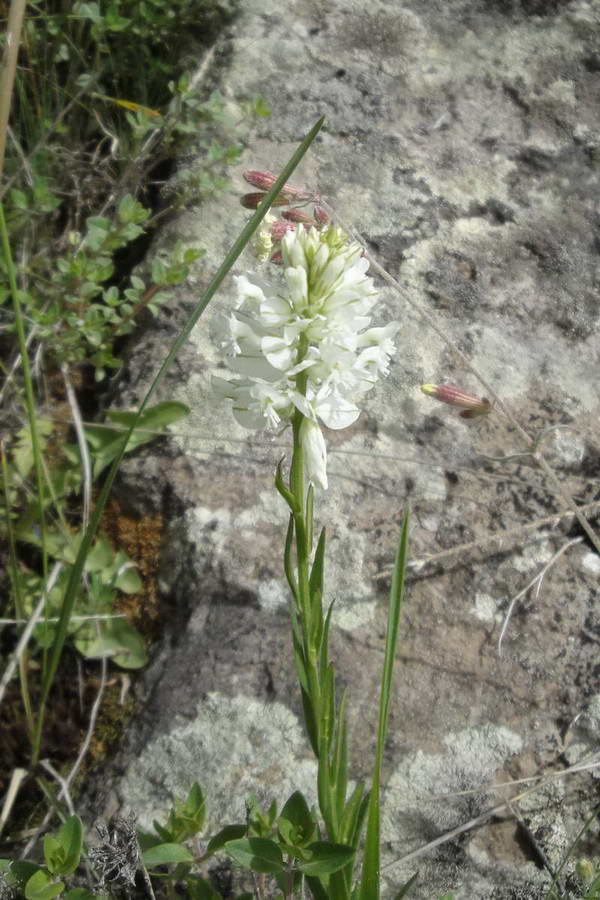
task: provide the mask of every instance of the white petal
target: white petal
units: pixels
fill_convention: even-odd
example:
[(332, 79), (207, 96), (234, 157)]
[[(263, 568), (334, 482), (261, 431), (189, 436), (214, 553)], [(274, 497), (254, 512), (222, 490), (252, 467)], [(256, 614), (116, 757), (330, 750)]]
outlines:
[(308, 418), (304, 418), (301, 425), (299, 435), (304, 454), (304, 461), (305, 469), (308, 480), (326, 490), (328, 486), (326, 469), (327, 457), (326, 444), (320, 428), (317, 424)]
[(287, 341), (282, 337), (266, 337), (262, 339), (261, 346), (262, 352), (268, 361), (275, 369), (279, 370), (279, 377), (281, 377), (281, 372), (289, 369), (293, 365), (297, 354), (295, 346)]

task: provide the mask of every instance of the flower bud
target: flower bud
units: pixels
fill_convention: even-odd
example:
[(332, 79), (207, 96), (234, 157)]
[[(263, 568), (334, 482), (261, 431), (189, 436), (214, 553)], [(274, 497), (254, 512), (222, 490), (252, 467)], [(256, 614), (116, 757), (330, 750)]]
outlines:
[(273, 173), (269, 171), (250, 170), (243, 173), (243, 178), (250, 184), (262, 190), (267, 191), (271, 188), (277, 179), (277, 176)]
[(315, 227), (317, 224), (316, 220), (303, 210), (299, 209), (290, 209), (282, 212), (281, 216), (289, 222), (307, 224)]
[[(271, 190), (278, 177), (277, 175), (269, 171), (250, 170), (243, 173), (244, 179), (253, 186), (265, 191)], [(311, 195), (306, 192), (296, 188), (289, 183), (285, 183), (281, 189), (281, 195), (286, 197), (290, 201), (294, 199), (308, 199)]]
[(328, 486), (326, 470), (326, 464), (327, 454), (325, 441), (319, 425), (310, 419), (304, 418), (301, 423), (299, 436), (303, 451), (305, 469), (308, 480), (326, 490)]
[(289, 231), (295, 230), (295, 226), (290, 222), (280, 219), (271, 226), (271, 236), (273, 241), (277, 242), (281, 241), (284, 235)]
[(320, 206), (315, 206), (314, 211), (314, 216), (318, 224), (322, 226), (328, 224), (329, 220), (328, 214)]
[[(265, 197), (266, 193), (257, 192), (244, 194), (240, 199), (240, 201), (242, 206), (249, 209), (257, 209), (259, 205)], [(289, 205), (290, 200), (281, 193), (274, 198), (271, 204), (273, 206), (284, 206)]]
[(419, 387), (423, 393), (449, 405), (461, 408), (460, 416), (464, 418), (475, 418), (489, 413), (491, 409), (490, 402), (485, 398), (478, 398), (468, 393), (450, 385), (442, 385), (424, 384)]

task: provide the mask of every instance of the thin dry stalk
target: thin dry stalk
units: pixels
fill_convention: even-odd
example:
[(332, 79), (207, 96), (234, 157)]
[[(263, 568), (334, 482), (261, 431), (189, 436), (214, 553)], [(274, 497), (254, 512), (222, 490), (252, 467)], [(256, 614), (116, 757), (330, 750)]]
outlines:
[(514, 596), (509, 605), (501, 630), (498, 640), (498, 655), (502, 656), (502, 643), (511, 617), (515, 606), (519, 599), (525, 595), (532, 587), (536, 586), (535, 597), (537, 601), (542, 584), (544, 578), (547, 572), (570, 547), (583, 541), (583, 537), (578, 537), (569, 541), (560, 548), (534, 577), (519, 593)]
[(61, 787), (60, 795), (64, 800), (70, 815), (75, 815), (75, 810), (66, 781), (55, 768), (54, 768), (49, 760), (45, 759), (40, 761), (40, 765), (54, 778)]
[(4, 800), (3, 806), (0, 815), (0, 835), (10, 815), (12, 808), (17, 797), (20, 786), (28, 774), (27, 770), (22, 768), (15, 768), (12, 773), (11, 778)]
[[(87, 731), (76, 760), (67, 777), (60, 781), (61, 787), (57, 798), (59, 802), (64, 795), (66, 801), (69, 789), (87, 754), (94, 732), (107, 681), (107, 663), (106, 658), (102, 658), (100, 684), (91, 711)], [(41, 835), (47, 828), (54, 814), (54, 809), (50, 808), (41, 823), (32, 836), (21, 854), (21, 858), (26, 858), (31, 852)]]
[(12, 0), (9, 11), (5, 42), (4, 56), (0, 78), (0, 181), (3, 173), (10, 112), (17, 62), (18, 53), (21, 39), (22, 26), (26, 7), (26, 0)]
[[(462, 834), (486, 823), (491, 818), (505, 812), (510, 809), (511, 805), (516, 803), (545, 786), (547, 782), (554, 778), (566, 776), (584, 770), (577, 765), (559, 773), (554, 773), (549, 777), (545, 777), (540, 783), (471, 819), (465, 823), (447, 832), (421, 847), (381, 867), (383, 871), (399, 864), (405, 864), (450, 841)], [(476, 789), (477, 793), (483, 789)], [(482, 790), (489, 790), (488, 787)]]
[(0, 706), (8, 685), (18, 664), (20, 657), (28, 643), (34, 628), (38, 623), (42, 617), (48, 595), (52, 589), (63, 567), (63, 562), (56, 562), (49, 575), (46, 587), (41, 596), (12, 654), (0, 680)]
[(83, 502), (82, 519), (82, 531), (87, 530), (89, 522), (91, 507), (92, 477), (92, 466), (82, 418), (77, 398), (70, 379), (67, 367), (64, 363), (61, 367), (61, 372), (65, 386), (81, 457), (83, 474), (82, 485)]
[[(496, 552), (508, 549), (516, 540), (521, 538), (525, 533), (547, 526), (556, 527), (562, 520), (576, 516), (574, 511), (569, 510), (524, 524), (499, 533), (490, 534), (470, 542), (463, 543), (438, 553), (425, 556), (409, 561), (408, 567), (419, 571), (427, 565), (437, 563), (456, 556), (462, 556), (475, 551), (480, 551), (492, 544), (489, 551)], [(579, 508), (585, 512), (592, 512), (600, 507), (600, 501), (594, 501)], [(388, 568), (376, 574), (374, 578), (385, 578), (390, 576), (392, 569)], [(550, 536), (544, 533), (544, 537)]]

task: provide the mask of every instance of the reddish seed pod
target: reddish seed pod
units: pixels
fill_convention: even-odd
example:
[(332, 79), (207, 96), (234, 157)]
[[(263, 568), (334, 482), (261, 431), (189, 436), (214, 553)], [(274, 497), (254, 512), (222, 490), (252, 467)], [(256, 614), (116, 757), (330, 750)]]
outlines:
[(283, 212), (282, 214), (283, 218), (290, 222), (301, 223), (316, 226), (317, 223), (314, 218), (303, 210), (297, 209), (291, 209)]
[[(254, 193), (249, 193), (244, 195), (240, 198), (240, 202), (243, 207), (250, 209), (256, 209), (265, 197), (267, 195), (258, 191)], [(272, 206), (285, 206), (289, 204), (289, 200), (283, 194), (279, 194), (272, 202)]]
[(271, 188), (277, 179), (277, 176), (273, 173), (268, 171), (250, 170), (243, 173), (244, 179), (250, 184), (262, 190), (267, 191)]
[(451, 406), (458, 407), (464, 410), (459, 414), (464, 418), (474, 418), (489, 413), (491, 409), (491, 403), (485, 398), (479, 398), (451, 385), (441, 385), (425, 384), (420, 386), (423, 393)]
[[(276, 181), (278, 176), (270, 171), (250, 170), (243, 173), (243, 177), (248, 183), (265, 191), (271, 190)], [(310, 196), (305, 192), (286, 182), (281, 189), (280, 196), (285, 196), (290, 201), (297, 199), (305, 199)]]

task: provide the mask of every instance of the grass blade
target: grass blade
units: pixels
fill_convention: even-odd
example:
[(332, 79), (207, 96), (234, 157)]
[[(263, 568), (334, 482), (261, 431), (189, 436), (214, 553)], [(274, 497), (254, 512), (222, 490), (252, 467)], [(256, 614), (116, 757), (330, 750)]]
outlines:
[(271, 202), (294, 171), (323, 125), (324, 116), (316, 123), (284, 167), (279, 177), (237, 239), (200, 300), (188, 318), (182, 330), (173, 343), (149, 388), (128, 431), (124, 435), (120, 451), (115, 458), (100, 492), (89, 525), (84, 534), (77, 557), (71, 569), (49, 662), (42, 685), (34, 749), (34, 762), (39, 756), (45, 705), (58, 667), (86, 558), (97, 530), (102, 513), (130, 438), (152, 396), (162, 381), (201, 315), (269, 210)]
[(369, 803), (366, 839), (360, 888), (358, 894), (358, 900), (379, 900), (380, 894), (380, 790), (382, 759), (388, 721), (393, 669), (397, 640), (400, 614), (403, 597), (407, 560), (409, 521), (409, 511), (405, 515), (395, 564), (390, 595), (385, 653), (380, 695), (378, 733), (372, 786)]

